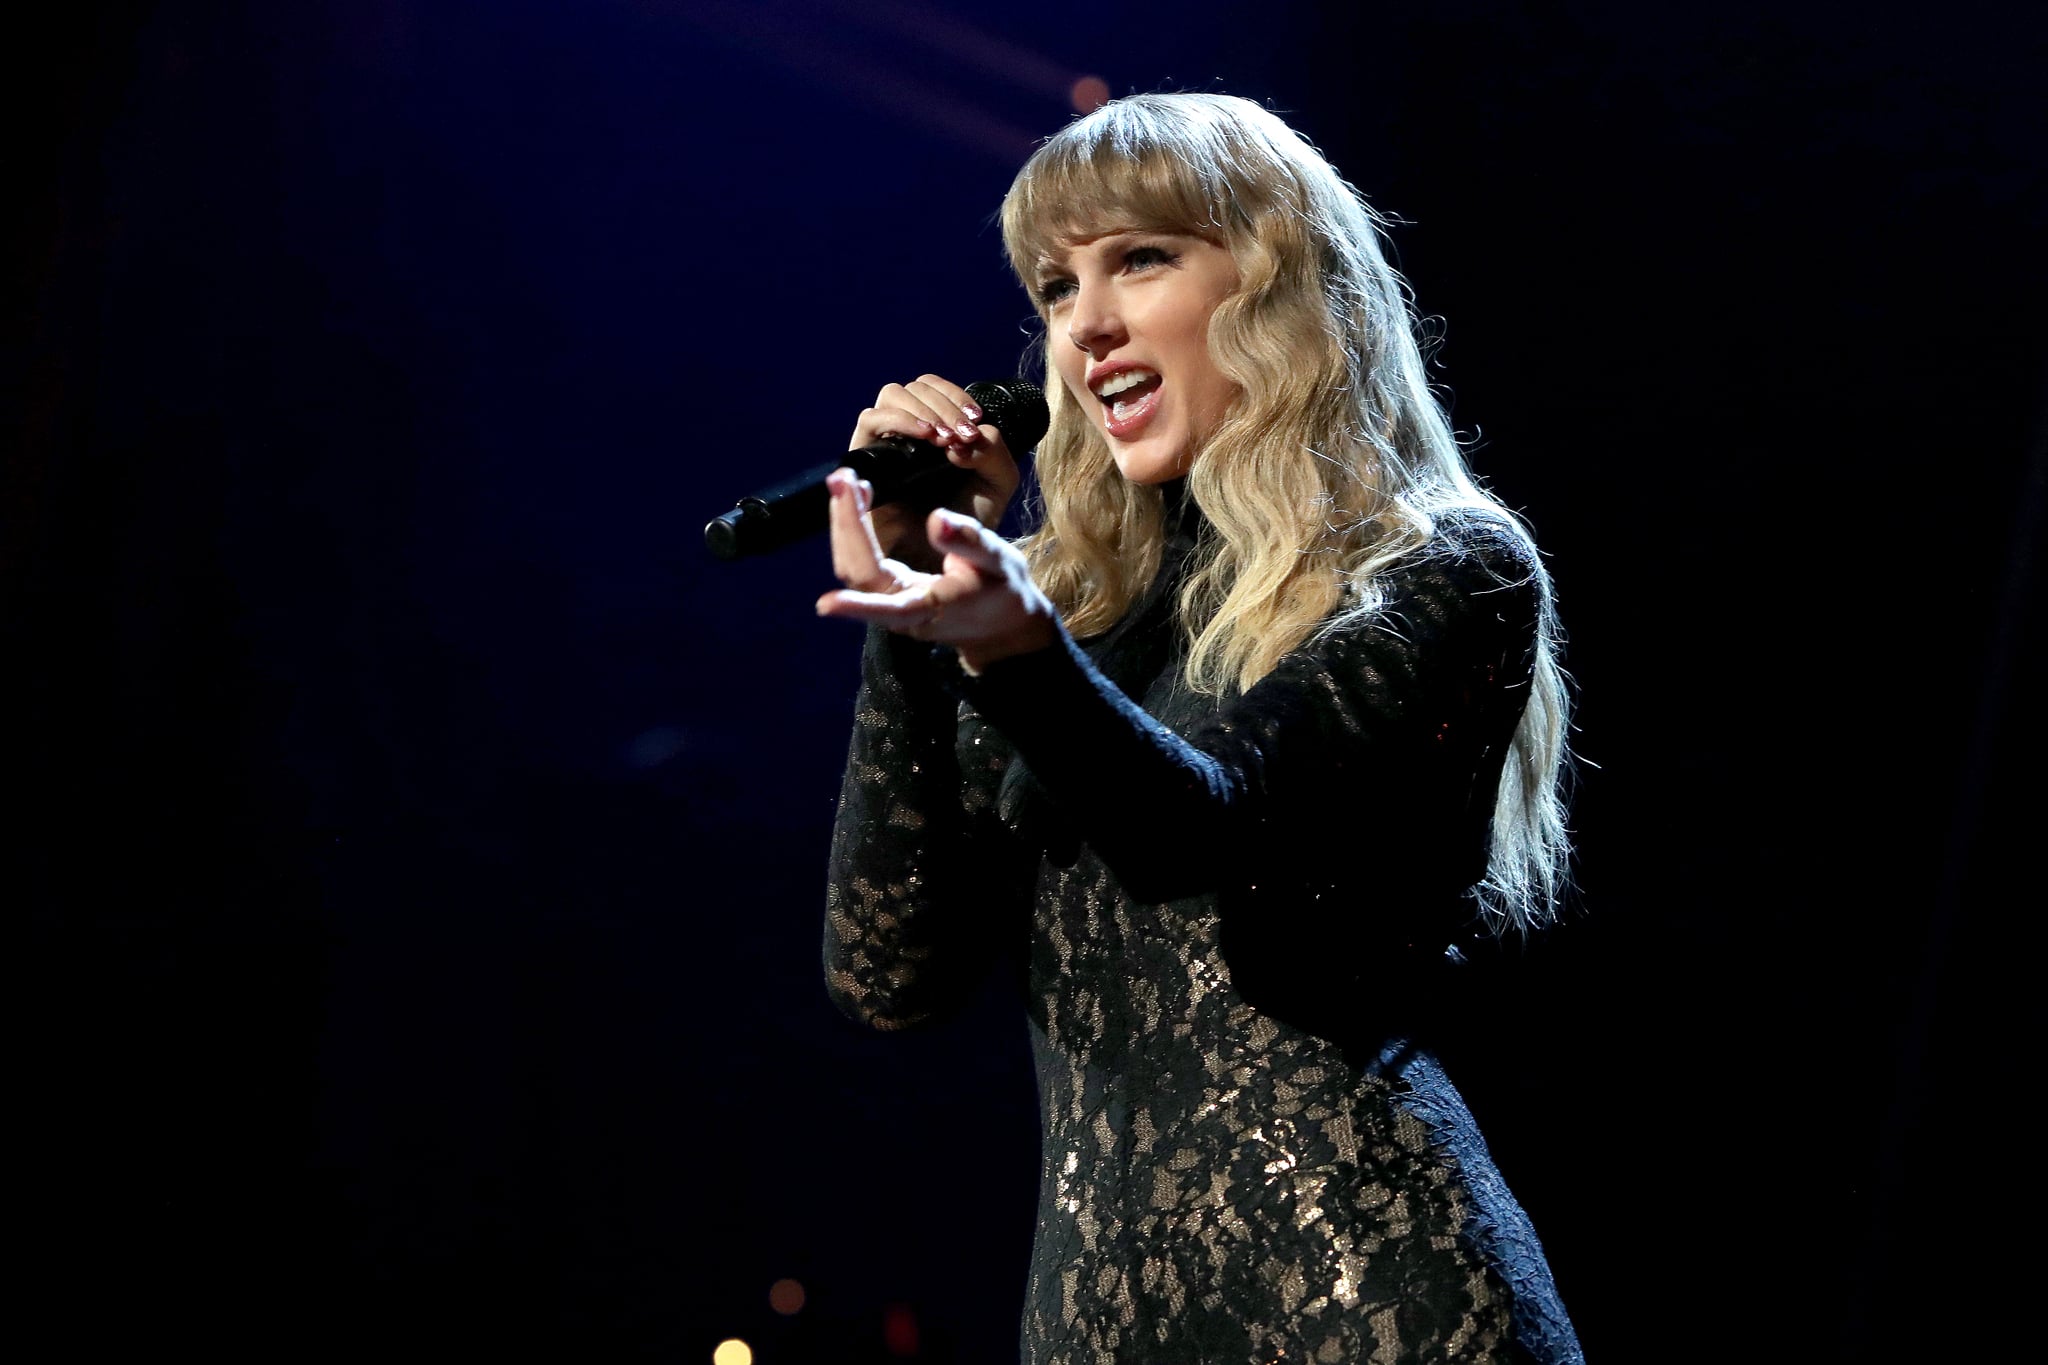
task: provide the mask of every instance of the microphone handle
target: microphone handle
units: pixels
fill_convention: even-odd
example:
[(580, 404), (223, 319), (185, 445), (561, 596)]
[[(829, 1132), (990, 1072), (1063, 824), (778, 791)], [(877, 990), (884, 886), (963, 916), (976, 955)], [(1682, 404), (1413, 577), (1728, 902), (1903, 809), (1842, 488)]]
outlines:
[(936, 507), (969, 472), (951, 464), (941, 449), (928, 443), (902, 438), (847, 452), (844, 457), (802, 473), (741, 501), (733, 510), (713, 520), (705, 528), (706, 543), (713, 555), (724, 561), (771, 552), (824, 530), (829, 521), (829, 495), (825, 479), (833, 471), (844, 466), (874, 486), (873, 504), (927, 500)]

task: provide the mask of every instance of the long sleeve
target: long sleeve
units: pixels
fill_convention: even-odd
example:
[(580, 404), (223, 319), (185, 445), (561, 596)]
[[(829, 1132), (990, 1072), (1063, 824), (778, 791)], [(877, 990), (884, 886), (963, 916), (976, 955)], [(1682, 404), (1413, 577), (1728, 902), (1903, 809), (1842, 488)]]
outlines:
[(1444, 947), (1459, 942), (1473, 909), (1464, 894), (1483, 873), (1493, 792), (1525, 700), (1546, 583), (1516, 527), (1486, 516), (1454, 516), (1428, 551), (1383, 578), (1384, 602), (1368, 621), (1321, 632), (1242, 695), (1202, 696), (1183, 685), (1178, 593), (1201, 534), (1170, 536), (1155, 583), (1109, 632), (964, 675), (951, 654), (880, 634), (870, 639), (859, 720), (834, 847), (827, 967), (842, 1008), (885, 1029), (946, 1010), (1014, 930), (1042, 1109), (1040, 1200), (1022, 1339), (1025, 1360), (1056, 1365), (1142, 1356), (1164, 1360), (1577, 1359), (1539, 1244), (1502, 1182), (1437, 1052), (1472, 987)]
[(1244, 888), (1259, 874), (1320, 860), (1353, 862), (1376, 846), (1412, 860), (1417, 838), (1457, 856), (1427, 860), (1427, 874), (1463, 889), (1484, 873), (1485, 826), (1506, 749), (1526, 700), (1542, 580), (1525, 540), (1503, 521), (1459, 515), (1428, 554), (1386, 576), (1387, 605), (1367, 623), (1326, 634), (1286, 657), (1272, 673), (1183, 736), (1159, 723), (1110, 682), (1068, 638), (1047, 650), (1002, 661), (961, 684), (975, 707), (1013, 743), (1042, 789), (1136, 900), (1153, 902)]
[(929, 646), (871, 628), (865, 646), (855, 724), (830, 852), (823, 958), (828, 991), (842, 1012), (879, 1030), (911, 1027), (948, 1013), (974, 989), (1007, 940), (1025, 932), (1019, 916), (1031, 890), (1032, 862), (995, 816), (995, 793), (1010, 756), (1007, 746), (969, 716), (963, 721), (955, 698), (942, 689)]

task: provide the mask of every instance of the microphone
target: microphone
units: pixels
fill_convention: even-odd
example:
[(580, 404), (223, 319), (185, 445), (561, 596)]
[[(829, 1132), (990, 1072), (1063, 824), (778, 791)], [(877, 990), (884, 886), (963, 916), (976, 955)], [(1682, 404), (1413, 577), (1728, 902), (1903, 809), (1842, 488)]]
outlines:
[[(739, 501), (735, 509), (712, 520), (705, 528), (706, 546), (715, 557), (726, 561), (773, 551), (827, 529), (829, 502), (826, 477), (843, 466), (874, 486), (873, 504), (922, 501), (937, 507), (970, 472), (951, 464), (942, 448), (920, 440), (896, 438), (848, 453)], [(1049, 411), (1041, 388), (1027, 380), (1016, 379), (971, 383), (966, 390), (983, 412), (982, 422), (995, 426), (1011, 450), (1019, 455), (1037, 445), (1049, 426)]]

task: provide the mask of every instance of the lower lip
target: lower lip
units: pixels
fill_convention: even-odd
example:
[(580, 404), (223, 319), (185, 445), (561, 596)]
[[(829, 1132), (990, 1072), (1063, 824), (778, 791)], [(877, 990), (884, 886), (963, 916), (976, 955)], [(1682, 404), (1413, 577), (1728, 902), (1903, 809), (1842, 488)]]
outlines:
[(1135, 407), (1127, 410), (1126, 415), (1118, 418), (1112, 405), (1106, 404), (1104, 408), (1106, 429), (1111, 436), (1120, 440), (1128, 440), (1134, 438), (1152, 418), (1158, 407), (1161, 390), (1155, 387), (1141, 399)]

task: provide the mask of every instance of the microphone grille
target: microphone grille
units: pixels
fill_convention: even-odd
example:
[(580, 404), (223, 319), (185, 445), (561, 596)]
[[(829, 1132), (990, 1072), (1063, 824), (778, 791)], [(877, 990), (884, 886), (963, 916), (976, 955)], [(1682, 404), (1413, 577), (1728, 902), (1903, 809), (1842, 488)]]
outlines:
[(983, 381), (967, 385), (967, 392), (983, 410), (984, 420), (998, 429), (1013, 453), (1021, 455), (1037, 445), (1049, 427), (1049, 409), (1042, 389), (1036, 384), (1020, 378), (997, 381)]

